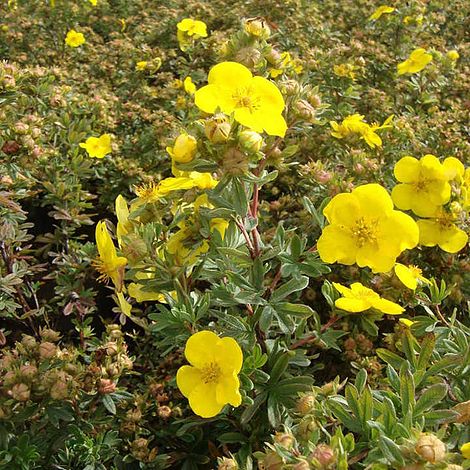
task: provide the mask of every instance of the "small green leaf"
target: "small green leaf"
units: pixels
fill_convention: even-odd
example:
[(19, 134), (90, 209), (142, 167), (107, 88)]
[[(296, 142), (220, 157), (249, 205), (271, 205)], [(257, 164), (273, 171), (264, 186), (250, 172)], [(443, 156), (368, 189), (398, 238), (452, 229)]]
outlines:
[[(398, 464), (400, 467), (405, 465), (405, 462), (400, 447), (392, 440), (386, 436), (380, 436), (378, 441), (379, 447), (383, 454), (391, 464)], [(393, 466), (396, 467), (396, 465)]]
[(435, 405), (439, 403), (446, 396), (447, 392), (447, 386), (444, 384), (435, 384), (426, 389), (418, 400), (415, 407), (414, 414), (415, 416), (419, 416), (424, 412), (430, 409)]
[(111, 396), (107, 394), (102, 396), (102, 402), (106, 409), (112, 414), (116, 414), (116, 406)]
[(273, 293), (271, 297), (271, 302), (274, 303), (281, 301), (292, 293), (302, 290), (307, 287), (309, 282), (309, 278), (305, 276), (300, 276), (291, 279), (287, 282), (282, 285), (277, 289)]

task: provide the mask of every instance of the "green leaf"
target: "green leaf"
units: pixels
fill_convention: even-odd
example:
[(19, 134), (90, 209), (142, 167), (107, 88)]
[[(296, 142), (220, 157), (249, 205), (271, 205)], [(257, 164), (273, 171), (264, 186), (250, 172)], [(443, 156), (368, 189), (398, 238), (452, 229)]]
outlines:
[(245, 217), (248, 211), (248, 201), (245, 189), (243, 184), (238, 178), (233, 178), (232, 183), (233, 190), (232, 199), (235, 212), (241, 217)]
[(394, 467), (398, 464), (398, 466), (404, 466), (405, 462), (400, 447), (396, 443), (386, 436), (380, 436), (378, 441), (379, 447), (383, 454), (391, 464), (395, 464)]
[(274, 364), (272, 369), (270, 373), (270, 379), (268, 383), (272, 385), (277, 383), (282, 375), (286, 370), (291, 356), (286, 351), (279, 356)]
[(415, 400), (415, 388), (413, 376), (409, 369), (409, 364), (406, 360), (401, 368), (400, 373), (400, 396), (402, 404), (402, 411), (404, 418), (413, 411)]
[(358, 420), (361, 420), (361, 413), (358, 393), (357, 389), (352, 385), (348, 384), (345, 389), (345, 396), (348, 404), (351, 410), (355, 416)]
[(300, 277), (293, 278), (274, 291), (270, 299), (272, 303), (275, 303), (281, 301), (292, 293), (302, 290), (307, 287), (309, 282), (309, 278), (305, 276), (298, 276)]
[(423, 339), (421, 343), (421, 347), (420, 352), (416, 366), (417, 370), (424, 370), (427, 368), (428, 364), (434, 350), (435, 342), (435, 334), (427, 334)]
[(357, 419), (355, 419), (347, 412), (343, 403), (338, 402), (336, 398), (330, 398), (328, 401), (328, 405), (334, 416), (342, 422), (350, 431), (355, 432), (360, 432), (362, 429)]
[(377, 348), (376, 353), (380, 359), (381, 359), (388, 364), (389, 364), (395, 369), (400, 369), (401, 366), (404, 360), (404, 359), (399, 356), (396, 354), (386, 349), (382, 348)]
[(116, 414), (116, 406), (111, 396), (107, 394), (102, 396), (102, 402), (106, 409), (112, 414)]
[(254, 403), (246, 408), (242, 414), (240, 419), (240, 423), (243, 425), (247, 424), (252, 418), (261, 406), (266, 400), (268, 396), (267, 392), (262, 392), (254, 399)]
[(362, 393), (367, 382), (367, 373), (366, 369), (360, 369), (356, 376), (355, 382), (355, 386), (358, 391), (358, 392)]
[(452, 410), (435, 410), (431, 411), (428, 411), (425, 416), (426, 425), (430, 426), (433, 425), (447, 423), (455, 422), (455, 421), (460, 415), (456, 412)]
[(414, 415), (417, 416), (430, 409), (435, 405), (439, 403), (446, 396), (447, 392), (447, 386), (444, 384), (435, 384), (426, 389), (418, 400), (415, 407), (414, 411)]

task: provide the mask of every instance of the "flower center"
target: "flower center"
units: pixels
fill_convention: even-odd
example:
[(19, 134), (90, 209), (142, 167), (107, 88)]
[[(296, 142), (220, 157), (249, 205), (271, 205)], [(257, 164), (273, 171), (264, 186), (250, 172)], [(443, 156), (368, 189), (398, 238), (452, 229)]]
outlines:
[(141, 199), (147, 202), (152, 202), (159, 199), (159, 189), (157, 184), (153, 182), (145, 183), (141, 185), (134, 188), (136, 195)]
[(372, 221), (367, 221), (362, 217), (357, 220), (355, 224), (352, 228), (352, 235), (356, 238), (358, 246), (361, 247), (368, 243), (374, 243), (377, 239), (377, 231), (376, 224)]
[(204, 367), (201, 372), (202, 372), (202, 378), (203, 382), (207, 384), (209, 383), (213, 383), (218, 381), (221, 374), (221, 372), (220, 368), (217, 363), (211, 362)]
[(250, 95), (249, 89), (239, 88), (233, 93), (232, 97), (236, 103), (236, 108), (244, 108), (242, 107), (248, 108), (250, 112), (255, 112), (259, 107), (259, 99)]
[(416, 279), (420, 278), (422, 274), (422, 270), (418, 267), (413, 265), (412, 264), (409, 268), (411, 275)]

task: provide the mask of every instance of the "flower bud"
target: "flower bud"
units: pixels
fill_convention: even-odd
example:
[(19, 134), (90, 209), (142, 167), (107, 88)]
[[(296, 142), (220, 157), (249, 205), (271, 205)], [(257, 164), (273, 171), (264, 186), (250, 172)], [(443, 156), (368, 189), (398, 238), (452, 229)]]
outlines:
[(297, 402), (296, 408), (299, 413), (303, 415), (306, 415), (310, 413), (314, 409), (316, 401), (315, 395), (312, 391), (312, 393), (308, 393), (300, 397), (300, 398)]
[(116, 355), (118, 352), (118, 348), (117, 343), (113, 342), (107, 342), (104, 346), (107, 355), (112, 357)]
[(295, 443), (295, 439), (293, 435), (289, 433), (279, 433), (279, 432), (275, 434), (274, 438), (274, 442), (277, 443), (283, 447), (288, 450), (292, 449)]
[(232, 147), (227, 150), (223, 155), (222, 166), (224, 172), (233, 175), (240, 175), (246, 173), (248, 170), (248, 161), (246, 155), (236, 148)]
[(317, 460), (322, 467), (326, 467), (334, 462), (336, 458), (332, 448), (325, 444), (319, 444), (315, 449), (311, 455), (311, 458)]
[(115, 324), (109, 324), (111, 325), (107, 325), (106, 328), (107, 332), (112, 339), (117, 339), (122, 338), (123, 335), (121, 329), (119, 325)]
[(318, 95), (313, 93), (309, 93), (307, 97), (307, 102), (308, 100), (309, 104), (315, 108), (317, 108), (321, 106), (322, 102), (321, 97)]
[(16, 373), (13, 371), (9, 371), (5, 373), (2, 378), (3, 380), (3, 385), (8, 386), (14, 384), (17, 378)]
[(62, 400), (68, 397), (68, 382), (69, 376), (61, 370), (57, 375), (57, 379), (55, 383), (51, 386), (50, 393), (50, 398), (57, 400)]
[(19, 372), (21, 376), (25, 379), (30, 380), (37, 374), (37, 368), (33, 365), (23, 365), (22, 367), (21, 365)]
[(296, 110), (299, 116), (303, 119), (308, 122), (314, 122), (316, 118), (316, 111), (314, 107), (307, 101), (302, 99), (297, 102), (295, 106), (296, 106)]
[(259, 464), (259, 468), (263, 470), (282, 470), (283, 464), (283, 459), (279, 455), (274, 452), (269, 452), (271, 453), (266, 454)]
[(239, 133), (239, 141), (243, 147), (247, 150), (251, 152), (259, 152), (264, 143), (263, 139), (261, 135), (254, 131), (249, 130), (245, 130)]
[(271, 31), (266, 21), (260, 18), (250, 18), (245, 21), (244, 28), (247, 33), (253, 36), (258, 37), (261, 39), (267, 39), (271, 35)]
[(55, 342), (59, 340), (60, 338), (60, 333), (57, 332), (51, 329), (45, 328), (40, 330), (40, 335), (43, 340), (51, 342)]
[(221, 114), (218, 114), (207, 120), (205, 124), (205, 134), (208, 139), (214, 144), (223, 143), (227, 141), (229, 137), (231, 129), (231, 125), (225, 116)]
[(149, 445), (148, 439), (143, 438), (139, 438), (139, 439), (134, 440), (131, 445), (131, 451), (133, 456), (138, 460), (144, 461), (146, 458), (148, 454), (148, 443)]
[(218, 459), (218, 470), (238, 470), (239, 468), (238, 464), (234, 459), (230, 458), (223, 457)]
[(262, 56), (260, 51), (254, 47), (248, 46), (250, 47), (245, 47), (239, 50), (235, 56), (235, 60), (240, 63), (251, 69), (255, 68), (260, 61)]
[(105, 372), (108, 377), (115, 377), (119, 376), (120, 371), (119, 367), (115, 364), (111, 364), (106, 367)]
[(171, 408), (165, 405), (163, 406), (159, 406), (157, 412), (160, 418), (164, 419), (168, 419), (171, 415), (172, 411)]
[(265, 56), (265, 58), (271, 65), (275, 65), (279, 63), (280, 62), (282, 58), (280, 53), (275, 49), (271, 47)]
[[(138, 234), (134, 233), (128, 233), (126, 236), (126, 243), (121, 248), (123, 254), (128, 260), (130, 265), (135, 264), (143, 259), (147, 254), (147, 246), (145, 242)], [(122, 333), (119, 334), (122, 336)]]
[(451, 61), (456, 61), (458, 60), (460, 56), (458, 52), (455, 50), (451, 50), (447, 52), (446, 55)]
[(295, 80), (283, 80), (279, 85), (279, 87), (282, 93), (283, 94), (287, 96), (293, 96), (299, 94), (301, 91), (301, 87), (300, 83)]
[(29, 387), (25, 384), (24, 383), (20, 383), (15, 385), (14, 385), (10, 391), (8, 392), (11, 397), (16, 400), (22, 402), (29, 400), (30, 396), (30, 391)]
[(134, 409), (136, 410), (131, 410), (127, 412), (126, 417), (126, 419), (132, 422), (136, 423), (140, 421), (142, 417), (142, 412), (138, 409)]
[(460, 403), (455, 406), (454, 406), (453, 410), (457, 412), (460, 415), (456, 418), (456, 422), (461, 423), (470, 423), (470, 400)]
[(112, 393), (116, 390), (116, 385), (112, 380), (108, 379), (100, 379), (98, 390), (98, 392), (102, 394), (107, 394)]
[(18, 134), (26, 134), (29, 130), (29, 125), (22, 122), (19, 122), (14, 125), (14, 131)]
[(302, 459), (292, 467), (292, 470), (310, 470), (310, 465), (306, 460)]
[(442, 461), (445, 457), (446, 451), (446, 447), (444, 443), (435, 436), (431, 434), (422, 434), (418, 440), (415, 447), (415, 451), (426, 461), (434, 464), (434, 463)]
[(24, 335), (22, 339), (21, 343), (27, 351), (31, 351), (36, 348), (37, 344), (37, 342), (35, 338), (31, 336), (27, 335)]
[(49, 359), (55, 356), (57, 351), (57, 346), (50, 342), (45, 341), (47, 342), (42, 342), (39, 346), (39, 354), (42, 359)]
[(197, 140), (193, 136), (186, 134), (180, 134), (176, 139), (173, 148), (167, 146), (167, 151), (171, 156), (174, 161), (180, 163), (188, 163), (193, 160), (197, 151)]

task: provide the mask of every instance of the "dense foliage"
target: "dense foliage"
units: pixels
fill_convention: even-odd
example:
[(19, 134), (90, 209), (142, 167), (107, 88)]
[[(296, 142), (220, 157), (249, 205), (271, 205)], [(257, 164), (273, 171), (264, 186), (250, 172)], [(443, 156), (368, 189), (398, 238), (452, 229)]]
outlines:
[(0, 395), (0, 469), (267, 469), (470, 469), (470, 349), (468, 232), (470, 207), (469, 124), (468, 2), (440, 0), (376, 3), (371, 0), (281, 1), (7, 0), (0, 7)]

